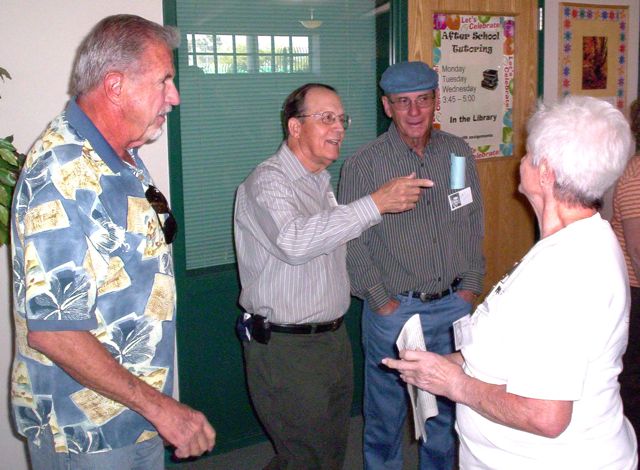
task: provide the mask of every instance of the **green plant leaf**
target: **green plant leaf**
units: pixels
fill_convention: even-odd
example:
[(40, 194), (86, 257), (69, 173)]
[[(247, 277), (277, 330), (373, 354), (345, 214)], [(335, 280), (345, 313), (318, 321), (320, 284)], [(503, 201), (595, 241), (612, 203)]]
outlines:
[(4, 146), (8, 146), (12, 149), (15, 150), (15, 148), (13, 145), (13, 141), (14, 137), (12, 134), (1, 139), (0, 140), (0, 147)]
[(14, 187), (16, 185), (17, 179), (16, 173), (13, 171), (1, 168), (0, 169), (0, 184), (3, 184), (10, 187)]
[(12, 151), (6, 148), (0, 148), (0, 158), (17, 168), (18, 168), (19, 163), (14, 151)]
[(4, 169), (10, 171), (17, 171), (18, 169), (16, 166), (12, 165), (4, 160), (5, 159), (0, 158), (0, 169)]
[(9, 235), (9, 231), (7, 225), (2, 225), (4, 224), (0, 223), (0, 246), (8, 243)]
[(4, 224), (2, 225), (7, 226), (9, 225), (9, 212), (10, 212), (8, 208), (2, 205), (0, 205), (0, 224)]
[(7, 207), (10, 207), (11, 203), (12, 192), (11, 188), (7, 188), (6, 186), (0, 184), (0, 205), (3, 205)]

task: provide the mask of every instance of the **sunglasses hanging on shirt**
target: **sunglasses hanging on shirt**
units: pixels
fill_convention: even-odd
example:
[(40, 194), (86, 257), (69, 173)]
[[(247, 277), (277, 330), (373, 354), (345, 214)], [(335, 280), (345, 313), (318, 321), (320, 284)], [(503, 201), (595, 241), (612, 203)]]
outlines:
[[(145, 197), (155, 211), (167, 244), (171, 244), (175, 239), (177, 234), (178, 228), (177, 222), (169, 207), (168, 203), (164, 195), (154, 186), (150, 185), (145, 192)], [(166, 214), (167, 216), (164, 221), (160, 218), (160, 214)]]

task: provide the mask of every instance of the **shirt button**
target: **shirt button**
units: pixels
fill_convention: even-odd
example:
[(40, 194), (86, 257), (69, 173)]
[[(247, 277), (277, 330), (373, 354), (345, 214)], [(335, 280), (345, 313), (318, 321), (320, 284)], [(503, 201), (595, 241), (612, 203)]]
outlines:
[(440, 277), (438, 277), (438, 281), (441, 281), (442, 278)]

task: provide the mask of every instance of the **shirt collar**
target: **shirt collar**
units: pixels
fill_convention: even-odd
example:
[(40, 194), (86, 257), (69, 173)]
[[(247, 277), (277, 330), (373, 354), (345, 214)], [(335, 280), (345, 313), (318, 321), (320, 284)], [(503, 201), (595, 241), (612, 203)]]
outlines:
[[(75, 96), (69, 102), (65, 111), (66, 119), (69, 124), (74, 128), (81, 137), (89, 142), (94, 150), (114, 173), (118, 173), (127, 167), (122, 160), (116, 153), (90, 119), (78, 105)], [(138, 166), (140, 161), (137, 157), (137, 149), (131, 149), (130, 154)]]
[[(392, 121), (388, 129), (388, 134), (390, 138), (390, 142), (394, 151), (399, 153), (408, 150), (413, 152), (410, 146), (403, 141), (394, 122)], [(433, 140), (439, 138), (440, 131), (432, 126), (430, 136), (426, 146), (425, 147), (425, 155), (427, 154), (426, 149)]]
[(320, 177), (318, 178), (324, 179), (330, 177), (326, 169), (321, 171), (320, 173), (313, 173), (306, 169), (291, 149), (290, 149), (285, 141), (281, 146), (280, 153), (283, 164), (287, 171), (285, 172), (288, 174), (292, 181), (298, 179)]

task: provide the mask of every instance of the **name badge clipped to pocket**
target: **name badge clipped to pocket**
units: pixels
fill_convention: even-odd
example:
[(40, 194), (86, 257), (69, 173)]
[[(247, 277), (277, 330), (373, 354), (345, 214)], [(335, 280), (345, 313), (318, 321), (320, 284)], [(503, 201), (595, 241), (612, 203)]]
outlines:
[(449, 194), (448, 198), (451, 211), (453, 211), (465, 206), (473, 202), (473, 198), (470, 186), (465, 188), (452, 194)]
[(455, 344), (455, 349), (458, 351), (467, 346), (471, 345), (473, 341), (471, 328), (472, 324), (471, 318), (471, 314), (468, 314), (453, 323), (454, 338)]
[(327, 197), (330, 207), (337, 207), (338, 205), (337, 199), (332, 191), (328, 191), (327, 193)]

